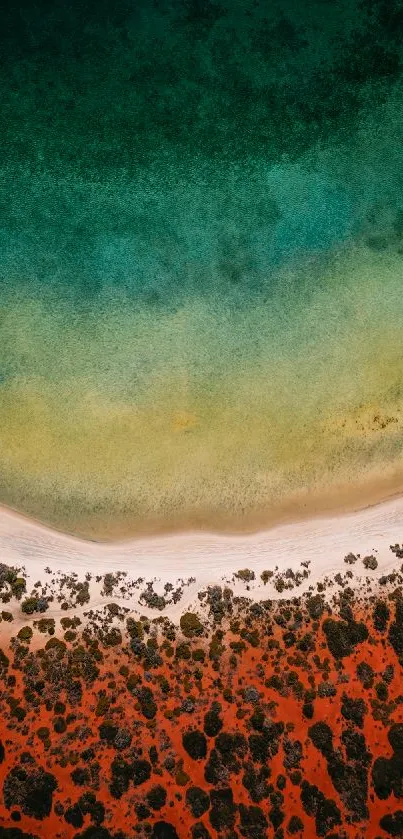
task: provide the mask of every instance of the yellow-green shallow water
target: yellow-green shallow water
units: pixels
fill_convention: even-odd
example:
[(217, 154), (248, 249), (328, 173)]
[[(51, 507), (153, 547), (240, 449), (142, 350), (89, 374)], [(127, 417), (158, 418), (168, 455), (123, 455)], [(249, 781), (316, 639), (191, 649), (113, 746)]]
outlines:
[(403, 46), (403, 19), (397, 0), (386, 7), (381, 0), (338, 0), (331, 4), (224, 2), (220, 0), (100, 4), (85, 0), (84, 6), (44, 3), (0, 10), (0, 502), (62, 530), (102, 539), (171, 529), (254, 530), (281, 519), (361, 506), (403, 489)]

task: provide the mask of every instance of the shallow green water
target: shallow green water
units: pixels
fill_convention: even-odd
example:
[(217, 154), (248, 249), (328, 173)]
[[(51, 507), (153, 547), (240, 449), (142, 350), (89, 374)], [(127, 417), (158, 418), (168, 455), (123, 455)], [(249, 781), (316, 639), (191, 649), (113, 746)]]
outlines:
[(267, 11), (250, 3), (200, 3), (86, 5), (83, 11), (45, 3), (2, 13), (0, 233), (0, 501), (60, 527), (95, 536), (174, 526), (245, 526), (274, 517), (292, 499), (316, 498), (340, 485), (360, 487), (392, 473), (399, 477), (402, 454), (403, 338), (403, 176), (401, 56), (402, 13), (397, 2), (385, 8), (380, 2), (295, 5), (283, 2)]

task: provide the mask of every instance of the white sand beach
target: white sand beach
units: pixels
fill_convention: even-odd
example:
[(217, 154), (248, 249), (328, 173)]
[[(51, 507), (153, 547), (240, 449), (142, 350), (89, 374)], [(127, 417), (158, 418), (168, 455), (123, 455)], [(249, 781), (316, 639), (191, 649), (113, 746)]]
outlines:
[[(403, 496), (359, 511), (331, 517), (310, 519), (294, 524), (280, 525), (253, 535), (218, 535), (194, 532), (145, 538), (109, 544), (89, 542), (54, 531), (5, 508), (0, 508), (0, 562), (26, 569), (28, 590), (38, 581), (45, 582), (50, 568), (53, 574), (77, 574), (82, 581), (88, 571), (92, 576), (90, 606), (76, 608), (76, 614), (101, 607), (109, 602), (119, 600), (134, 613), (155, 617), (162, 614), (176, 622), (184, 611), (201, 605), (197, 594), (209, 585), (229, 585), (235, 595), (247, 596), (255, 601), (290, 596), (289, 589), (279, 594), (274, 585), (275, 576), (264, 585), (259, 575), (266, 570), (280, 574), (290, 569), (295, 573), (309, 570), (309, 575), (293, 590), (292, 595), (301, 594), (324, 579), (350, 570), (354, 573), (350, 585), (359, 584), (369, 578), (374, 581), (381, 575), (399, 568), (402, 564), (389, 547), (403, 541)], [(163, 594), (166, 582), (177, 586), (184, 583), (182, 596), (178, 603), (170, 602), (161, 612), (147, 606), (138, 599), (147, 582), (152, 582), (156, 592)], [(101, 583), (95, 581), (95, 576), (125, 571), (129, 580), (143, 579), (143, 584), (131, 588), (130, 596), (114, 592), (113, 596), (101, 595)], [(255, 573), (255, 579), (247, 583), (232, 576), (246, 567)], [(367, 570), (361, 560), (371, 554), (378, 562), (376, 570)], [(63, 614), (55, 601), (46, 615), (57, 617)], [(343, 560), (350, 551), (358, 557), (357, 562), (350, 566)]]

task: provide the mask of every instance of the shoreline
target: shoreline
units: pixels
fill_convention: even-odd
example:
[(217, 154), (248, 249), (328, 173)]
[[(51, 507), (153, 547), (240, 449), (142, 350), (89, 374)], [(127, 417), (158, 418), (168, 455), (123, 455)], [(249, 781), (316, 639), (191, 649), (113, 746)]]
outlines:
[(154, 523), (140, 527), (136, 531), (118, 522), (112, 530), (109, 524), (104, 525), (111, 535), (104, 538), (89, 535), (91, 530), (95, 530), (95, 526), (90, 524), (86, 529), (78, 525), (77, 530), (67, 529), (33, 515), (32, 516), (15, 507), (0, 503), (0, 521), (3, 514), (10, 514), (24, 522), (32, 523), (52, 534), (56, 534), (83, 543), (104, 546), (123, 546), (139, 541), (188, 536), (207, 535), (218, 539), (252, 537), (274, 530), (279, 527), (297, 525), (301, 523), (349, 516), (377, 507), (403, 496), (403, 475), (399, 469), (393, 468), (389, 473), (373, 476), (361, 484), (341, 483), (325, 489), (313, 491), (299, 491), (289, 497), (286, 503), (279, 504), (268, 513), (267, 508), (255, 511), (246, 517), (239, 527), (231, 526), (229, 516), (218, 524), (219, 517), (210, 517), (209, 522), (217, 521), (217, 525), (207, 523), (207, 519), (200, 516), (189, 526), (179, 518), (169, 526)]
[[(403, 543), (403, 495), (357, 512), (350, 512), (343, 515), (309, 519), (291, 524), (281, 524), (253, 535), (217, 535), (200, 532), (140, 538), (118, 543), (96, 543), (61, 534), (11, 511), (0, 508), (0, 554), (2, 563), (24, 568), (27, 576), (27, 590), (37, 582), (46, 583), (52, 574), (56, 586), (58, 577), (76, 575), (79, 580), (91, 574), (90, 599), (88, 605), (71, 607), (73, 614), (87, 613), (91, 610), (102, 609), (112, 601), (118, 602), (130, 612), (152, 618), (166, 617), (176, 623), (185, 611), (203, 609), (199, 594), (208, 587), (217, 585), (230, 587), (234, 596), (245, 597), (253, 601), (299, 596), (315, 589), (318, 583), (327, 579), (330, 584), (335, 575), (350, 573), (349, 585), (358, 587), (367, 581), (374, 583), (384, 574), (402, 565), (389, 546)], [(102, 584), (94, 578), (119, 572), (124, 575), (126, 594), (101, 594)], [(148, 590), (161, 598), (166, 584), (181, 589), (181, 595), (176, 602), (168, 597), (164, 609), (148, 605), (143, 593)], [(58, 617), (71, 613), (63, 611), (57, 603), (51, 605), (45, 616)], [(286, 579), (299, 581), (291, 588), (285, 587), (280, 591), (276, 587), (279, 577)], [(366, 556), (376, 557), (376, 569), (367, 570), (362, 561)], [(235, 575), (242, 569), (250, 569), (255, 577), (244, 581)], [(351, 553), (358, 557), (354, 565), (345, 564), (345, 556)], [(265, 584), (260, 576), (265, 570), (272, 574)], [(27, 619), (38, 620), (37, 613)], [(24, 623), (28, 616), (21, 614)]]

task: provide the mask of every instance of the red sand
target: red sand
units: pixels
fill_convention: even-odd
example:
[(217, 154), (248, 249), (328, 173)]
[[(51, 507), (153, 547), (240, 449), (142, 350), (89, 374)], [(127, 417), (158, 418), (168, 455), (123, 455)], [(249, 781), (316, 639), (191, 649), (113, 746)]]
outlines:
[[(323, 629), (327, 611), (315, 622), (296, 599), (287, 613), (287, 604), (262, 610), (263, 614), (241, 614), (238, 627), (223, 620), (223, 638), (211, 644), (211, 636), (184, 638), (179, 630), (172, 642), (159, 635), (156, 650), (162, 661), (147, 659), (147, 628), (142, 640), (134, 640), (134, 653), (126, 641), (112, 648), (99, 645), (104, 661), (95, 663), (89, 635), (81, 648), (91, 650), (85, 663), (71, 657), (82, 641), (80, 637), (58, 649), (42, 651), (47, 639), (35, 634), (28, 654), (18, 661), (17, 648), (4, 650), (11, 662), (7, 672), (3, 671), (0, 735), (6, 754), (0, 768), (0, 825), (40, 837), (89, 837), (103, 839), (123, 831), (124, 837), (232, 837), (299, 836), (368, 837), (403, 835), (403, 826), (380, 826), (381, 817), (398, 811), (403, 781), (403, 761), (399, 751), (393, 765), (398, 777), (393, 790), (382, 799), (374, 789), (373, 774), (376, 759), (393, 757), (388, 733), (393, 724), (403, 744), (403, 697), (401, 693), (400, 625), (399, 590), (393, 595), (388, 594), (390, 615), (382, 632), (373, 628), (373, 604), (355, 605), (343, 625), (350, 629), (364, 622), (370, 635), (357, 641), (338, 658), (331, 653)], [(20, 767), (24, 751), (34, 756), (31, 772), (40, 766), (53, 776), (58, 787), (52, 792), (50, 814), (35, 818), (14, 788), (12, 803), (4, 793), (4, 782), (15, 765)], [(189, 756), (182, 738), (191, 729), (203, 734), (205, 715), (216, 701), (222, 707), (216, 714), (223, 727), (206, 738), (207, 756)], [(92, 823), (90, 815), (74, 809), (75, 825), (68, 823), (71, 807), (89, 790), (104, 807), (103, 830), (85, 832)], [(100, 724), (107, 722), (128, 730), (133, 740), (121, 750), (101, 739)], [(330, 756), (322, 754), (308, 733), (317, 722), (325, 722), (334, 736)], [(185, 797), (190, 787), (201, 787), (209, 796), (207, 811), (193, 817)], [(166, 803), (159, 809), (136, 813), (135, 804), (147, 803), (147, 793), (158, 784), (166, 790)], [(118, 799), (112, 781), (113, 762), (120, 758), (126, 761), (127, 788)], [(149, 761), (150, 777), (138, 786), (132, 778), (135, 760)], [(88, 769), (96, 762), (100, 769), (78, 786), (71, 778), (75, 768)], [(363, 687), (356, 670), (363, 661), (372, 668), (372, 686)], [(52, 726), (57, 715), (67, 719), (69, 712), (77, 715), (60, 734)], [(214, 807), (214, 791), (227, 790), (231, 806)], [(268, 769), (266, 784), (255, 779), (246, 789), (244, 775), (258, 775), (263, 766)], [(345, 797), (355, 782), (364, 814)], [(82, 695), (75, 703), (67, 694), (72, 681), (81, 683)], [(314, 817), (315, 785), (328, 801)], [(268, 753), (261, 758), (250, 748), (255, 736)], [(203, 647), (206, 652), (205, 662), (196, 662), (186, 656)], [(27, 713), (21, 721), (11, 714), (12, 699)], [(358, 749), (354, 758), (346, 753), (346, 731)], [(324, 682), (335, 684), (335, 696), (320, 696)], [(353, 776), (335, 782), (335, 774), (343, 775), (343, 766), (353, 768)], [(136, 689), (151, 688), (154, 706), (147, 697), (136, 696)], [(354, 700), (363, 700), (362, 719), (356, 718)], [(239, 744), (223, 739), (223, 734), (244, 735)], [(243, 640), (244, 648), (235, 656), (229, 644)], [(215, 777), (209, 775), (209, 758), (217, 756), (215, 771)], [(202, 823), (209, 833), (193, 833), (192, 826)], [(253, 828), (247, 822), (250, 806), (257, 821)], [(55, 663), (59, 655), (62, 668), (55, 683)], [(96, 679), (88, 668), (92, 662), (100, 668)], [(42, 667), (37, 675), (29, 676), (36, 662)], [(153, 766), (150, 760), (150, 747), (157, 749)], [(55, 704), (56, 700), (67, 705), (62, 714)], [(38, 680), (44, 681), (42, 693), (38, 693)], [(40, 700), (36, 709), (31, 702), (36, 695)], [(98, 703), (104, 690), (104, 708)], [(42, 793), (35, 793), (36, 801), (42, 801)], [(188, 711), (181, 703), (191, 700)], [(312, 802), (307, 806), (303, 790)]]

